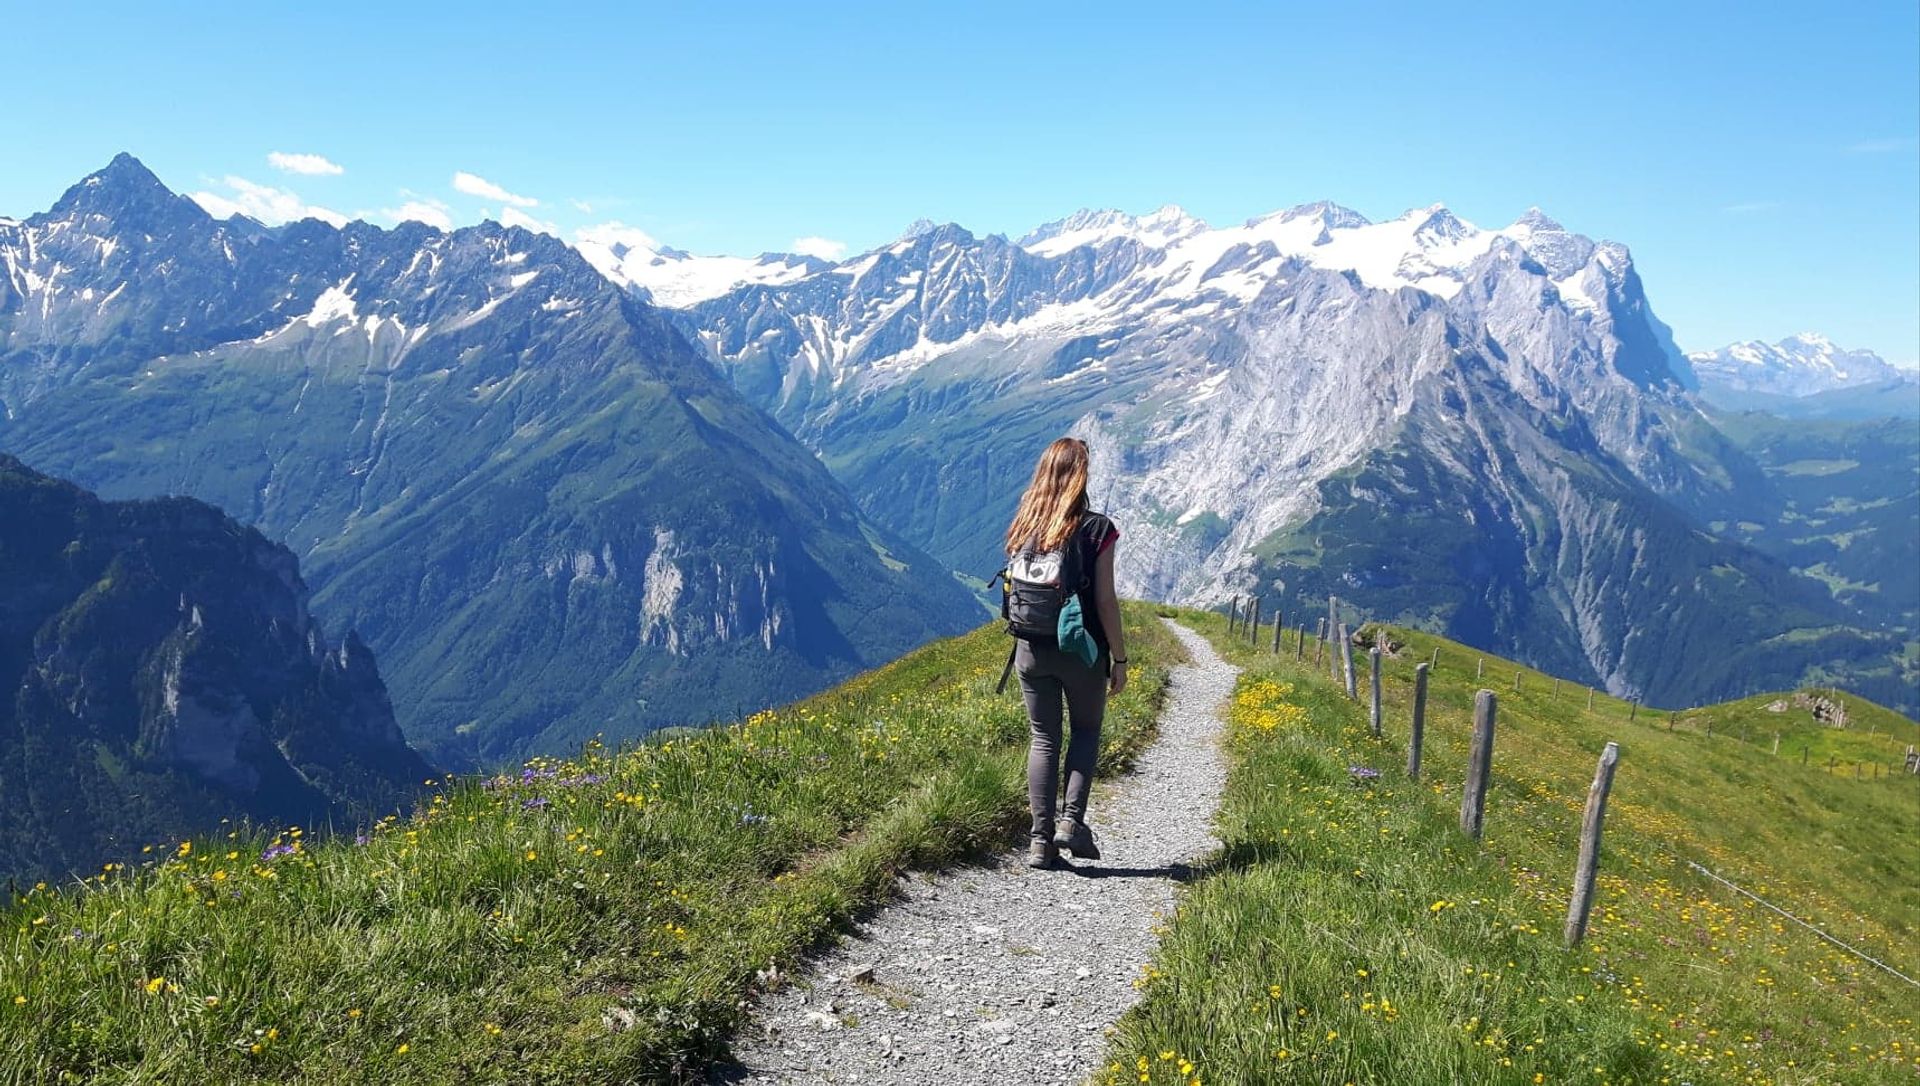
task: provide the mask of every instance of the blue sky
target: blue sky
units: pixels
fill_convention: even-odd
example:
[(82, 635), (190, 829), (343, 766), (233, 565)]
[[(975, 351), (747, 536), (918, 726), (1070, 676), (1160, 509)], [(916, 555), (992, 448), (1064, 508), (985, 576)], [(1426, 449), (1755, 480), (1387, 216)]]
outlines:
[[(1911, 365), (1920, 357), (1920, 23), (1913, 0), (1840, 5), (1645, 4), (1593, 5), (1003, 5), (948, 11), (908, 4), (500, 7), (372, 4), (0, 4), (13, 48), (0, 214), (28, 215), (123, 148), (138, 155), (175, 189), (210, 193), (270, 217), (313, 206), (380, 221), (401, 212), (462, 222), (513, 212), (570, 232), (614, 219), (696, 253), (876, 246), (921, 216), (1014, 235), (1085, 205), (1144, 211), (1171, 202), (1216, 223), (1327, 197), (1380, 219), (1440, 201), (1481, 226), (1501, 226), (1535, 204), (1576, 230), (1629, 244), (1656, 307), (1688, 349), (1812, 329)], [(271, 154), (318, 156), (343, 172), (294, 172), (268, 161)]]

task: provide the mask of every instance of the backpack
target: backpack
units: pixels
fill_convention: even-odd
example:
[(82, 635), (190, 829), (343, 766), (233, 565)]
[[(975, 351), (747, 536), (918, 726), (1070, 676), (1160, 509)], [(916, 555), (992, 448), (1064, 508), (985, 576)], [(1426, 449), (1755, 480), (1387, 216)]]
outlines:
[[(1018, 640), (1056, 646), (1091, 666), (1099, 659), (1099, 646), (1087, 627), (1080, 595), (1092, 579), (1080, 558), (1083, 518), (1059, 548), (1037, 552), (1030, 546), (1015, 553), (995, 578), (1002, 586), (1001, 614), (1009, 634)], [(1014, 645), (996, 691), (1004, 691), (1017, 649)]]

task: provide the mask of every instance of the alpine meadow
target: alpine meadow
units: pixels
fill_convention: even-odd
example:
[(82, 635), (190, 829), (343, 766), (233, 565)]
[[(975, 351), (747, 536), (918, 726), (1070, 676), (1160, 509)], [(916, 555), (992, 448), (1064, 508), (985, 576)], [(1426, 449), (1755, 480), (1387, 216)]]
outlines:
[(1920, 8), (1876, 0), (1838, 10), (1620, 4), (1599, 20), (1528, 6), (977, 5), (543, 9), (346, 2), (321, 9), (16, 5), (5, 18), (14, 78), (0, 226), (0, 1083), (656, 1083), (665, 1086), (1847, 1086), (1920, 1082)]

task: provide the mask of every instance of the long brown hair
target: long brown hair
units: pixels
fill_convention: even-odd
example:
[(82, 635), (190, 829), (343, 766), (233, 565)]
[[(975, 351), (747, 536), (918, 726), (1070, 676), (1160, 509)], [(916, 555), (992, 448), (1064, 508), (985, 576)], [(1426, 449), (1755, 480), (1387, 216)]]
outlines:
[(1078, 438), (1064, 437), (1052, 442), (1042, 454), (1007, 531), (1005, 543), (1006, 553), (1012, 554), (1030, 545), (1040, 552), (1061, 547), (1077, 527), (1088, 506), (1087, 490), (1089, 454), (1086, 444)]

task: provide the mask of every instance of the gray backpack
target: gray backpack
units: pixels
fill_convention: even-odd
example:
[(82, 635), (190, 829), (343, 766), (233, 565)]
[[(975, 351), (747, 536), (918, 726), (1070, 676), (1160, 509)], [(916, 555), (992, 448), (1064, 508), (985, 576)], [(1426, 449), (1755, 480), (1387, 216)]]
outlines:
[[(1057, 647), (1092, 667), (1099, 658), (1099, 645), (1087, 627), (1080, 596), (1091, 580), (1091, 573), (1081, 560), (1081, 525), (1077, 525), (1060, 548), (1040, 552), (1029, 547), (1015, 553), (995, 578), (1002, 586), (1001, 613), (1008, 633), (1018, 640)], [(1017, 644), (1010, 652), (996, 691), (1003, 691), (1012, 667)]]

